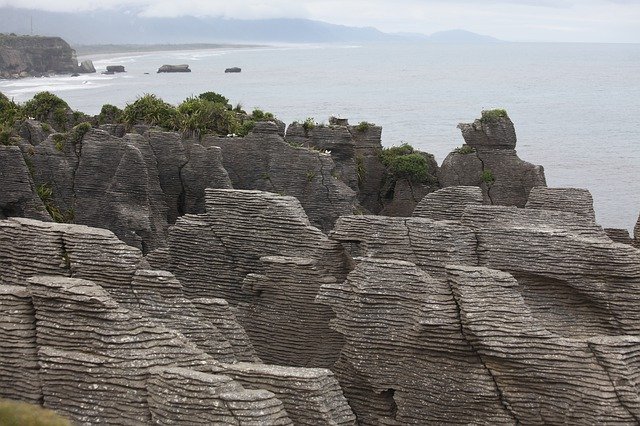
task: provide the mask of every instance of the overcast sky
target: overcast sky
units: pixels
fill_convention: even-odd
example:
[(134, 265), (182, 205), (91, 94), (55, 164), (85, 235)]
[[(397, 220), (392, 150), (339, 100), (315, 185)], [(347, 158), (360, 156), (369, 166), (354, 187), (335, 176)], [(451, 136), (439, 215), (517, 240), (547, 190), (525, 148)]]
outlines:
[(12, 6), (57, 11), (94, 10), (104, 8), (126, 8), (137, 14), (162, 17), (183, 15), (206, 16), (222, 16), (230, 18), (251, 19), (286, 17), (311, 19), (352, 26), (372, 26), (386, 32), (413, 32), (429, 34), (438, 31), (452, 29), (463, 29), (511, 41), (640, 42), (640, 0), (287, 0), (108, 0), (0, 0), (0, 6)]

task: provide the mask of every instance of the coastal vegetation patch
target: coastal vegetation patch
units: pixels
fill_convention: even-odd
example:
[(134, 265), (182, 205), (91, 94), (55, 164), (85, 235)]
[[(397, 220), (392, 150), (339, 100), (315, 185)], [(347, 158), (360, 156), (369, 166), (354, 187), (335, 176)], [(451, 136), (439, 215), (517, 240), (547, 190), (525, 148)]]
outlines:
[(429, 166), (426, 158), (415, 150), (411, 145), (404, 143), (401, 145), (382, 149), (379, 155), (380, 160), (394, 178), (405, 178), (417, 183), (429, 183)]
[(503, 109), (494, 109), (490, 110), (482, 110), (481, 117), (480, 121), (484, 123), (493, 123), (498, 121), (502, 118), (508, 118), (507, 110)]

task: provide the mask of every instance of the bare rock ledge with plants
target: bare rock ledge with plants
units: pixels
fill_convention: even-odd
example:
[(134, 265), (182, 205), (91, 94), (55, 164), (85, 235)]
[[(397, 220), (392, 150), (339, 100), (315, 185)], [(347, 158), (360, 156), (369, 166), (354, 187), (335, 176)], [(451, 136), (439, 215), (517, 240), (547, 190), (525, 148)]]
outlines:
[(637, 424), (640, 418), (640, 366), (640, 217), (633, 238), (626, 230), (604, 229), (596, 223), (591, 194), (580, 188), (547, 188), (543, 168), (518, 158), (514, 125), (504, 110), (483, 111), (479, 120), (459, 126), (465, 142), (438, 165), (433, 156), (406, 145), (382, 148), (382, 128), (366, 121), (351, 126), (346, 119), (330, 118), (327, 124), (309, 118), (287, 125), (263, 110), (246, 111), (218, 93), (207, 92), (174, 106), (147, 94), (122, 109), (107, 104), (96, 117), (71, 110), (65, 101), (45, 91), (21, 105), (0, 94), (0, 400), (0, 414), (24, 419), (26, 414), (61, 424), (307, 425), (500, 424)]

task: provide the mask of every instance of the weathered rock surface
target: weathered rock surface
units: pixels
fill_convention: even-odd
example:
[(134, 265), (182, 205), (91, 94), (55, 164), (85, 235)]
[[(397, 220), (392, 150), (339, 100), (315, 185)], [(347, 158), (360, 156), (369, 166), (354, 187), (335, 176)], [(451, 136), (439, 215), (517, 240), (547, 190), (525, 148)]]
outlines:
[(477, 120), (472, 124), (461, 123), (458, 127), (461, 129), (465, 142), (464, 150), (458, 150), (451, 153), (446, 157), (440, 169), (439, 179), (442, 187), (455, 186), (477, 186), (482, 188), (486, 204), (525, 206), (532, 188), (539, 186), (547, 186), (542, 166), (536, 166), (521, 160), (515, 151), (516, 137), (513, 124), (508, 117), (504, 116), (491, 120)]
[[(27, 144), (24, 155), (32, 160), (35, 184), (51, 189), (50, 202), (65, 219), (81, 224), (109, 229), (129, 244), (148, 252), (165, 244), (168, 225), (184, 213), (204, 213), (204, 187), (231, 188), (231, 183), (222, 163), (220, 149), (213, 147), (207, 148), (189, 141), (184, 141), (175, 133), (152, 130), (142, 134), (125, 134), (121, 138), (93, 128), (80, 138), (74, 137), (73, 131), (68, 134), (54, 134), (33, 146)], [(13, 180), (28, 173), (25, 164), (21, 173), (15, 172)], [(29, 195), (24, 184), (18, 192), (22, 198)], [(31, 139), (37, 141), (41, 137), (30, 131)], [(45, 213), (35, 217), (44, 219), (46, 212), (43, 207)], [(22, 212), (20, 216), (30, 216)]]
[(227, 68), (225, 69), (225, 73), (240, 73), (242, 71), (241, 68), (237, 67), (230, 67), (232, 68)]
[(159, 68), (157, 72), (158, 73), (174, 73), (191, 72), (191, 70), (187, 64), (181, 64), (179, 65), (164, 65)]
[(636, 247), (640, 249), (640, 215), (634, 229), (634, 239)]
[(83, 73), (95, 73), (96, 71), (92, 61), (90, 60), (85, 60), (80, 63), (78, 70), (78, 72)]
[[(591, 195), (579, 191), (577, 206), (561, 200), (574, 190), (542, 190), (534, 199), (537, 208), (558, 199), (554, 210), (480, 205), (465, 193), (467, 188), (452, 188), (434, 194), (424, 201), (423, 207), (439, 204), (455, 213), (440, 220), (411, 218), (403, 221), (364, 216), (340, 218), (331, 237), (341, 242), (355, 258), (356, 266), (344, 283), (326, 283), (321, 287), (317, 300), (333, 308), (337, 318), (331, 324), (346, 340), (334, 370), (361, 424), (490, 423), (592, 423), (616, 421), (632, 424), (636, 422), (635, 402), (638, 392), (626, 378), (636, 376), (632, 360), (640, 347), (637, 300), (640, 289), (640, 252), (628, 245), (615, 243), (589, 217)], [(447, 229), (448, 240), (433, 231)]]
[(589, 191), (585, 189), (573, 188), (559, 188), (535, 187), (530, 192), (526, 207), (528, 209), (552, 210), (559, 211), (571, 212), (581, 216), (588, 221), (595, 222), (595, 212), (593, 206), (593, 200)]
[(382, 192), (384, 187), (386, 170), (379, 157), (382, 147), (381, 139), (382, 137), (382, 127), (373, 125), (365, 126), (350, 126), (348, 127), (355, 146), (355, 153), (356, 169), (358, 181), (358, 199), (361, 205), (368, 211), (373, 214), (378, 214), (384, 208), (384, 201)]
[(212, 425), (248, 425), (253, 424), (290, 425), (294, 424), (288, 416), (282, 402), (272, 393), (266, 390), (248, 390), (228, 376), (210, 374), (183, 368), (156, 367), (150, 370), (150, 377), (148, 381), (149, 397), (149, 406), (151, 413), (151, 423), (157, 424)]
[(246, 388), (253, 389), (265, 389), (275, 394), (282, 402), (288, 413), (291, 420), (297, 425), (317, 425), (321, 424), (340, 425), (355, 425), (355, 417), (349, 407), (338, 383), (331, 371), (317, 368), (299, 368), (260, 364), (236, 363), (234, 364), (224, 364), (222, 373), (231, 377)]
[(604, 230), (606, 234), (609, 238), (615, 242), (621, 243), (623, 244), (634, 245), (634, 241), (631, 237), (629, 232), (627, 229), (611, 228), (605, 228)]
[(335, 280), (334, 276), (329, 276), (317, 266), (318, 260), (308, 258), (273, 256), (260, 258), (263, 265), (263, 274), (248, 274), (243, 282), (242, 290), (252, 296), (249, 302), (238, 304), (238, 320), (242, 323), (261, 358), (269, 363), (302, 367), (309, 366), (329, 368), (333, 366), (337, 353), (343, 342), (341, 336), (329, 328), (327, 319), (334, 317), (331, 309), (314, 303), (316, 295), (321, 284)]
[(343, 251), (338, 243), (330, 240), (318, 229), (311, 225), (300, 203), (294, 198), (266, 192), (237, 190), (207, 189), (207, 212), (202, 215), (185, 215), (170, 229), (167, 248), (160, 256), (152, 255), (147, 257), (153, 267), (169, 269), (182, 284), (185, 294), (192, 298), (224, 298), (238, 308), (238, 319), (254, 343), (258, 355), (264, 362), (298, 366), (329, 366), (335, 361), (342, 340), (327, 326), (332, 316), (329, 310), (311, 303), (323, 281), (344, 279), (347, 267)]
[(376, 259), (357, 259), (358, 265), (344, 283), (324, 285), (318, 297), (320, 301), (332, 306), (337, 316), (333, 323), (335, 329), (345, 336), (346, 342), (335, 370), (347, 397), (361, 424), (439, 424), (444, 423), (509, 424), (513, 421), (500, 402), (500, 395), (492, 379), (461, 332), (458, 310), (448, 285), (444, 280), (435, 280), (410, 262)]
[(40, 76), (47, 73), (68, 73), (81, 72), (74, 50), (62, 39), (58, 37), (20, 36), (0, 34), (0, 78), (13, 78), (30, 75)]
[(409, 261), (435, 276), (445, 276), (445, 265), (450, 264), (477, 265), (478, 261), (476, 250), (476, 238), (472, 230), (455, 222), (447, 222), (421, 218), (393, 218), (378, 216), (353, 216), (340, 218), (330, 236), (334, 240), (339, 241), (352, 258), (361, 257), (387, 258)]
[(36, 194), (34, 183), (24, 159), (19, 148), (15, 146), (0, 146), (0, 183), (0, 219), (11, 217), (26, 217), (43, 220), (47, 220), (48, 216), (44, 205)]
[(328, 125), (316, 125), (311, 128), (307, 128), (302, 124), (295, 122), (287, 127), (285, 138), (286, 142), (293, 145), (297, 145), (318, 150), (329, 153), (335, 164), (335, 168), (334, 175), (352, 189), (358, 192), (358, 179), (356, 159), (356, 148), (350, 132), (348, 126)]
[[(334, 376), (327, 370), (279, 367), (248, 363), (236, 364), (237, 360), (258, 361), (244, 332), (224, 301), (199, 298), (193, 303), (184, 296), (179, 282), (168, 271), (148, 270), (139, 250), (124, 244), (109, 231), (85, 226), (41, 222), (28, 219), (0, 220), (0, 314), (0, 385), (0, 395), (40, 403), (65, 415), (77, 423), (146, 424), (157, 422), (192, 424), (196, 421), (245, 424), (313, 424), (317, 421), (333, 424), (353, 424), (354, 417)], [(290, 418), (284, 407), (295, 410)]]
[(452, 186), (431, 193), (425, 196), (416, 207), (413, 213), (413, 217), (419, 217), (437, 220), (449, 220), (460, 221), (466, 207), (473, 205), (483, 205), (483, 196), (480, 188), (473, 186)]
[(205, 137), (201, 144), (205, 146), (219, 146), (222, 150), (223, 164), (228, 173), (234, 188), (239, 189), (268, 191), (293, 196), (299, 200), (312, 223), (324, 231), (330, 230), (338, 217), (342, 215), (352, 214), (358, 205), (355, 192), (334, 176), (336, 167), (330, 155), (294, 147), (285, 142), (279, 134), (277, 124), (270, 122), (257, 122), (252, 133), (243, 138), (227, 138)]
[(122, 308), (99, 286), (89, 281), (63, 277), (35, 277), (28, 280), (28, 286), (36, 312), (38, 352), (41, 369), (42, 390), (45, 406), (83, 423), (107, 422), (117, 424), (147, 423), (148, 415), (146, 381), (148, 368), (166, 365), (192, 367), (214, 361), (178, 332), (161, 327), (142, 316)]
[(42, 404), (41, 384), (39, 376), (39, 370), (36, 339), (36, 327), (35, 312), (32, 305), (30, 296), (25, 287), (5, 285), (0, 284), (0, 340), (2, 344), (0, 348), (0, 398), (18, 400), (38, 404)]

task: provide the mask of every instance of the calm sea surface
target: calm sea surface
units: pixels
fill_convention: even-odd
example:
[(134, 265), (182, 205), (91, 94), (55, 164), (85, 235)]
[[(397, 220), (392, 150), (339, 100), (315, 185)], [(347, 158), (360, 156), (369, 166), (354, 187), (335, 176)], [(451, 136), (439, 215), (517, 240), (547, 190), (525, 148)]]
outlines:
[[(518, 133), (518, 153), (524, 160), (544, 166), (549, 186), (587, 187), (593, 194), (599, 223), (607, 227), (632, 228), (640, 210), (640, 45), (554, 44), (505, 44), (480, 45), (303, 46), (252, 49), (112, 54), (91, 57), (99, 72), (110, 64), (125, 64), (128, 73), (114, 76), (95, 75), (0, 81), (0, 91), (18, 101), (25, 101), (38, 91), (48, 90), (58, 94), (74, 108), (92, 114), (98, 113), (102, 104), (109, 103), (122, 107), (144, 93), (156, 93), (171, 104), (208, 90), (220, 92), (247, 110), (257, 107), (272, 112), (287, 123), (311, 117), (322, 123), (331, 115), (349, 118), (352, 123), (366, 120), (383, 126), (383, 143), (387, 146), (406, 142), (435, 155), (439, 162), (454, 148), (464, 143), (456, 127), (458, 122), (471, 122), (483, 109), (500, 107), (508, 110)], [(193, 71), (189, 74), (155, 74), (159, 65), (188, 63)], [(224, 74), (224, 69), (233, 66), (243, 67), (241, 74)]]

